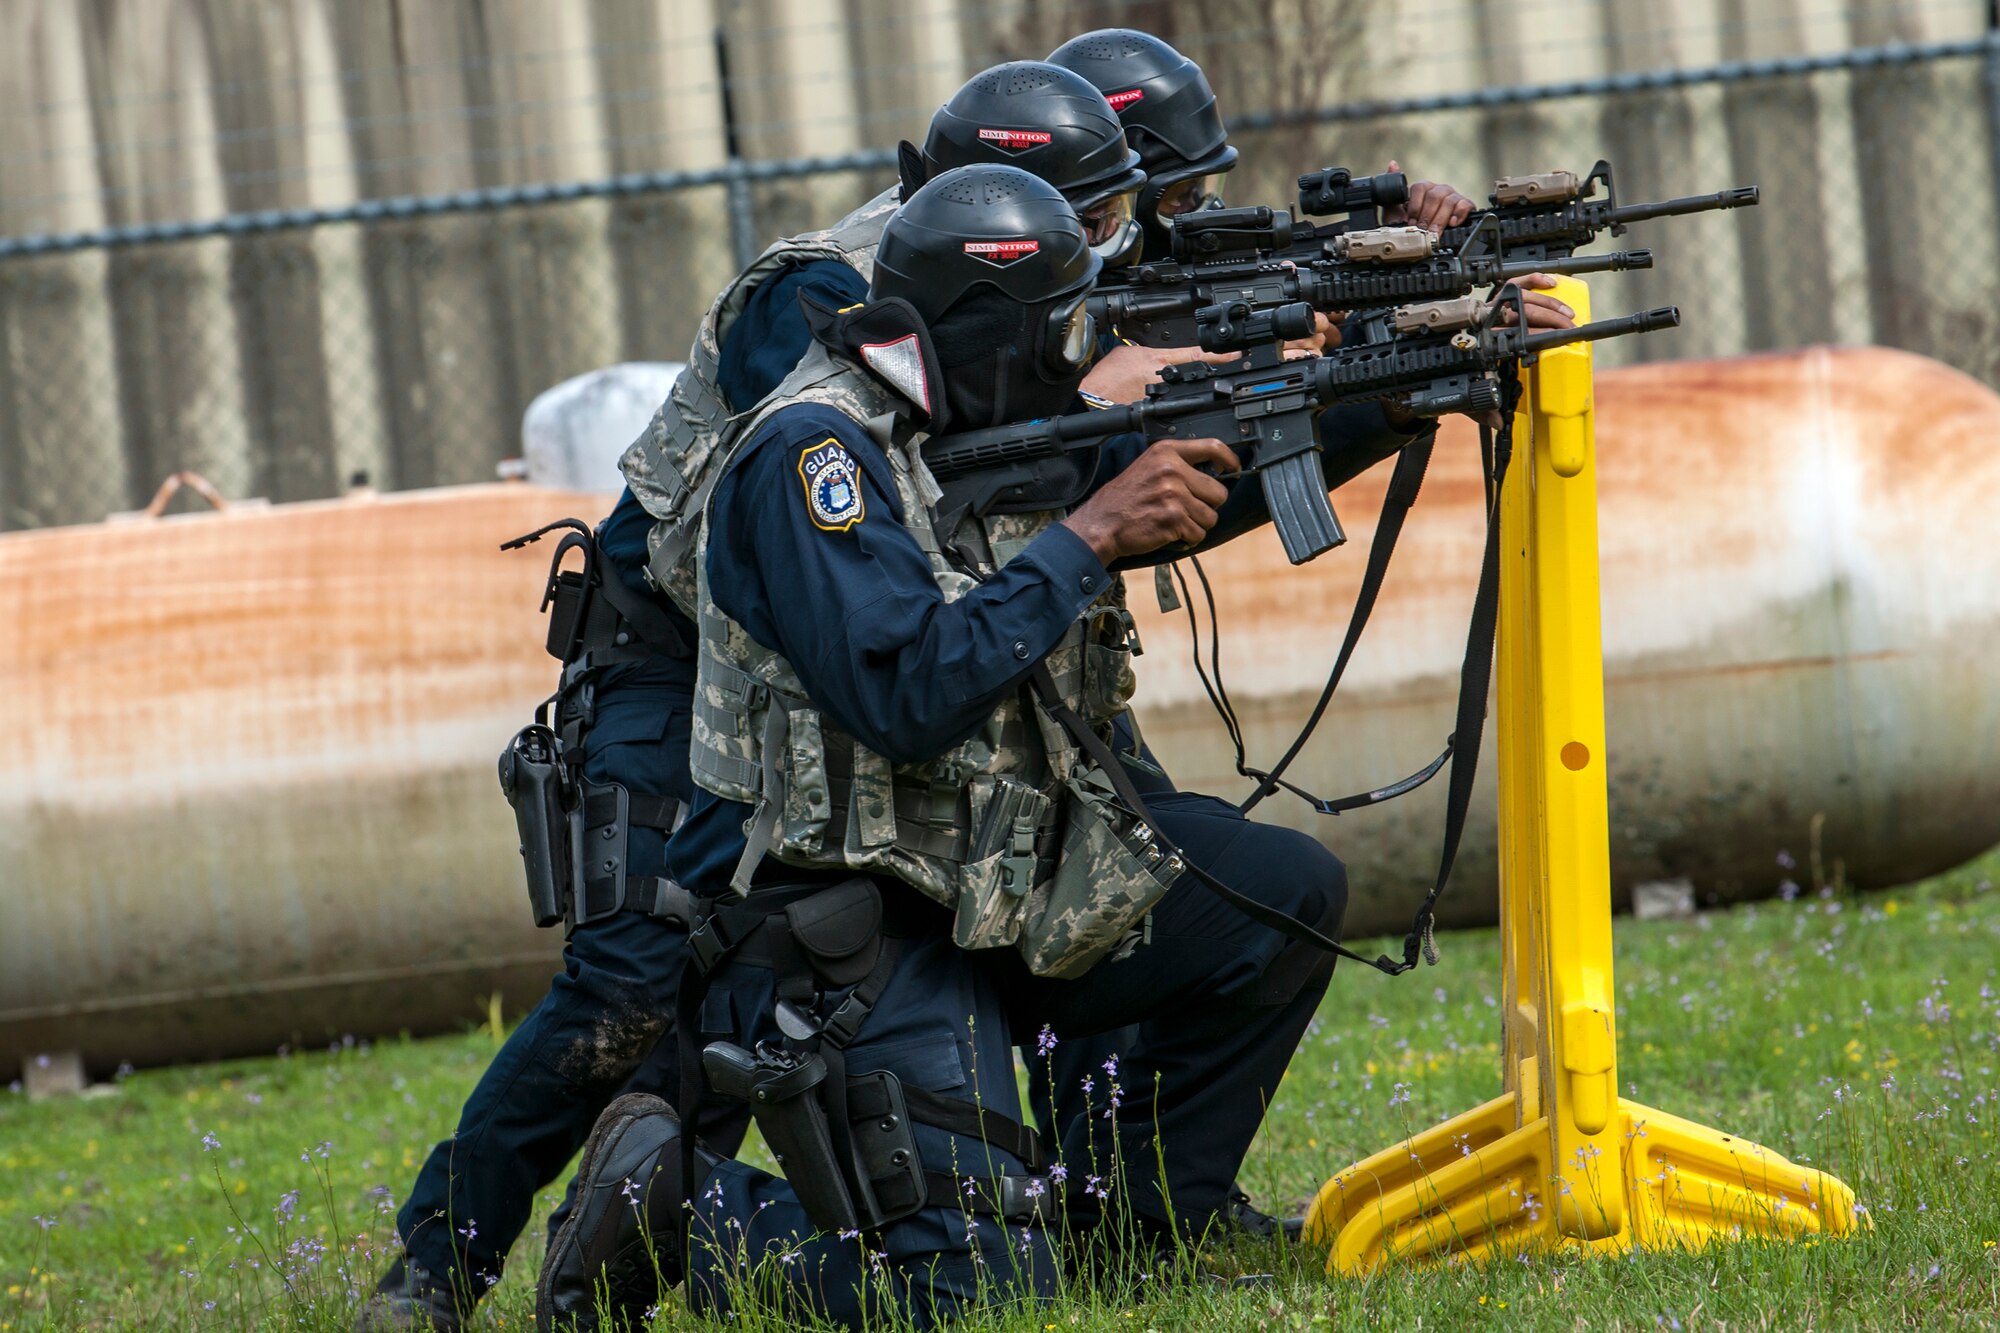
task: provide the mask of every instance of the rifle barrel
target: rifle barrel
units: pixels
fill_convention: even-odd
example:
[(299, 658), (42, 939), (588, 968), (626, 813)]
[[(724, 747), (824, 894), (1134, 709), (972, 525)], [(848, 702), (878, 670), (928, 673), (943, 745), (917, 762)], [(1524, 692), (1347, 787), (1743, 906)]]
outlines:
[(1651, 203), (1621, 205), (1611, 211), (1610, 221), (1621, 224), (1667, 216), (1675, 216), (1716, 210), (1755, 206), (1759, 203), (1760, 188), (1756, 186), (1745, 186), (1706, 195), (1698, 195)]
[(1527, 335), (1523, 340), (1522, 348), (1525, 353), (1533, 354), (1583, 341), (1593, 341), (1617, 336), (1661, 330), (1678, 326), (1680, 322), (1680, 313), (1677, 306), (1666, 306), (1623, 317), (1597, 321), (1563, 330), (1551, 330)]
[(1655, 265), (1652, 249), (1639, 248), (1596, 255), (1577, 255), (1536, 260), (1516, 260), (1503, 262), (1500, 266), (1501, 278), (1509, 279), (1535, 273), (1544, 273), (1573, 276), (1599, 272), (1650, 269)]

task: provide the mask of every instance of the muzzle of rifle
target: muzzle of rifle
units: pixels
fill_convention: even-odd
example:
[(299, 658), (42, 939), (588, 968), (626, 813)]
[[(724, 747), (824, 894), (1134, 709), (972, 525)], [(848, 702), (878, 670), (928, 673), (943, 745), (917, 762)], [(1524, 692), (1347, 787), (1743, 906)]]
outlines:
[(1755, 206), (1759, 203), (1760, 186), (1739, 187), (1711, 194), (1690, 196), (1660, 202), (1620, 205), (1611, 212), (1611, 221), (1619, 226), (1653, 218)]
[(1522, 349), (1525, 354), (1534, 354), (1579, 342), (1598, 340), (1677, 327), (1681, 321), (1678, 306), (1666, 306), (1618, 318), (1596, 321), (1568, 329), (1547, 331), (1530, 334), (1523, 339)]

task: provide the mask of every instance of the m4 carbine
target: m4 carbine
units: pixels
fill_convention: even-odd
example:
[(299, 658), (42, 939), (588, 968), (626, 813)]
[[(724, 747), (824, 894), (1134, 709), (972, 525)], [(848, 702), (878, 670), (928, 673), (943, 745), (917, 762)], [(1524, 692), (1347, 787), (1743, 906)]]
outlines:
[[(1502, 259), (1487, 242), (1497, 227), (1478, 228), (1456, 254), (1430, 254), (1403, 263), (1356, 258), (1324, 258), (1298, 262), (1256, 257), (1261, 241), (1291, 234), (1293, 218), (1263, 206), (1188, 214), (1174, 221), (1175, 254), (1192, 254), (1205, 237), (1228, 236), (1220, 249), (1253, 257), (1199, 263), (1173, 262), (1139, 265), (1121, 287), (1100, 290), (1091, 297), (1091, 310), (1101, 325), (1140, 345), (1161, 349), (1199, 345), (1199, 312), (1222, 303), (1245, 301), (1254, 309), (1269, 309), (1300, 301), (1325, 315), (1464, 296), (1480, 288), (1537, 272), (1571, 275), (1650, 268), (1653, 261), (1649, 249), (1545, 261)], [(1343, 250), (1382, 234), (1372, 230), (1345, 234)], [(1422, 238), (1424, 251), (1432, 249), (1430, 235), (1414, 228), (1397, 228)], [(1383, 244), (1405, 245), (1401, 237)]]
[[(1600, 231), (1608, 229), (1613, 236), (1621, 236), (1628, 224), (1653, 218), (1758, 205), (1759, 186), (1745, 186), (1715, 193), (1640, 204), (1618, 204), (1609, 161), (1601, 160), (1582, 178), (1565, 171), (1501, 178), (1489, 198), (1494, 207), (1474, 214), (1462, 225), (1446, 229), (1437, 240), (1440, 248), (1456, 248), (1469, 239), (1475, 228), (1498, 225), (1498, 243), (1511, 258), (1542, 260), (1564, 257), (1595, 240)], [(1601, 183), (1605, 197), (1592, 198)]]
[[(1312, 327), (1312, 310), (1302, 303), (1259, 312), (1237, 302), (1206, 311), (1209, 349), (1249, 348), (1238, 360), (1219, 364), (1197, 362), (1165, 367), (1142, 401), (1119, 407), (932, 438), (923, 445), (924, 462), (947, 493), (940, 510), (1049, 507), (1048, 486), (1075, 476), (1069, 455), (1096, 449), (1106, 437), (1135, 431), (1149, 439), (1217, 437), (1240, 450), (1246, 471), (1259, 473), (1266, 505), (1292, 564), (1302, 563), (1345, 541), (1326, 494), (1315, 424), (1320, 412), (1333, 404), (1397, 399), (1420, 415), (1493, 410), (1502, 404), (1496, 370), (1566, 344), (1673, 327), (1680, 321), (1677, 307), (1667, 307), (1563, 330), (1528, 332), (1519, 291), (1511, 302), (1496, 302), (1480, 311), (1478, 322), (1338, 350), (1323, 356), (1283, 360), (1278, 340), (1300, 336)], [(1518, 322), (1511, 328), (1498, 324), (1501, 311), (1512, 306)]]

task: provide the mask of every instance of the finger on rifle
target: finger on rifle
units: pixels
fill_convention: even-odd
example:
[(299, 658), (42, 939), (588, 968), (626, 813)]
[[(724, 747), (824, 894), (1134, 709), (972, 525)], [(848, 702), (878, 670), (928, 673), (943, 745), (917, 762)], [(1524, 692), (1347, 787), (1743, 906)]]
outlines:
[(1236, 452), (1226, 443), (1212, 436), (1193, 439), (1164, 439), (1155, 444), (1152, 449), (1169, 451), (1191, 468), (1209, 466), (1221, 471), (1235, 471), (1240, 465)]
[(1454, 192), (1451, 210), (1447, 222), (1448, 226), (1456, 227), (1463, 224), (1474, 210), (1473, 200), (1462, 193)]
[(1450, 195), (1447, 188), (1433, 182), (1425, 181), (1411, 188), (1413, 202), (1421, 196), (1422, 206), (1415, 210), (1417, 225), (1435, 234), (1441, 230), (1444, 208)]
[(1529, 290), (1553, 288), (1556, 284), (1556, 279), (1549, 275), (1541, 273), (1531, 273), (1511, 280), (1508, 284), (1518, 286)]
[(1218, 508), (1191, 496), (1185, 502), (1176, 526), (1180, 537), (1192, 545), (1200, 543), (1214, 526), (1218, 517)]
[(1209, 472), (1180, 463), (1176, 465), (1176, 474), (1187, 492), (1186, 504), (1210, 507), (1218, 507), (1227, 500), (1229, 492), (1225, 483)]
[(1542, 307), (1554, 310), (1573, 318), (1575, 313), (1572, 307), (1555, 297), (1539, 290), (1523, 290), (1523, 303), (1530, 307)]
[(1528, 327), (1547, 329), (1566, 329), (1574, 326), (1574, 311), (1567, 305), (1543, 293), (1532, 292), (1523, 294)]
[(1420, 225), (1423, 215), (1426, 196), (1429, 187), (1427, 182), (1410, 182), (1407, 187), (1406, 199), (1403, 206), (1406, 215), (1404, 220), (1412, 225)]

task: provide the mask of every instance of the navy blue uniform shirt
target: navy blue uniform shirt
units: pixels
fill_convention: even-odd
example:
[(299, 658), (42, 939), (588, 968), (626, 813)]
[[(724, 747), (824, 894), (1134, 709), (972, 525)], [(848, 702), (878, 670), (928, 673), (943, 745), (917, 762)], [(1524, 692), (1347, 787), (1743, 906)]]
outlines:
[[(933, 758), (972, 735), (1108, 585), (1109, 575), (1085, 541), (1060, 524), (1046, 530), (1006, 565), (955, 601), (946, 602), (924, 553), (906, 527), (885, 456), (858, 423), (832, 408), (803, 404), (778, 411), (763, 425), (717, 488), (710, 515), (707, 573), (714, 603), (757, 641), (790, 661), (815, 704), (860, 742), (898, 764)], [(698, 894), (723, 894), (742, 850), (749, 807), (698, 791), (691, 818), (669, 843), (669, 869), (682, 884)], [(765, 881), (804, 878), (796, 871), (766, 863)]]

